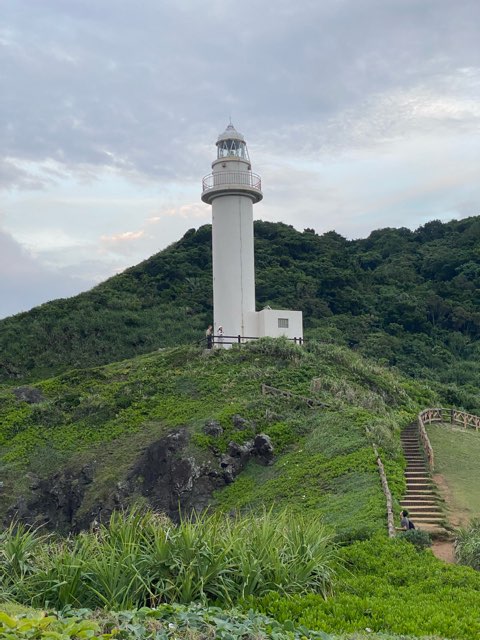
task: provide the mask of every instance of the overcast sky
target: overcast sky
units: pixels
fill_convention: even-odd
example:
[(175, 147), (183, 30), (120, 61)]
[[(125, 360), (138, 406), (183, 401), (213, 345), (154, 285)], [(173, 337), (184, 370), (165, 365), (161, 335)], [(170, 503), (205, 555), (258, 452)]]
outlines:
[(201, 176), (210, 172), (217, 137), (231, 120), (246, 137), (254, 171), (262, 175), (264, 200), (253, 208), (256, 219), (286, 222), (301, 230), (311, 226), (319, 233), (333, 229), (349, 238), (364, 237), (373, 229), (390, 226), (415, 228), (432, 219), (446, 220), (480, 214), (480, 1), (474, 0), (215, 0), (0, 0), (0, 318), (49, 300), (75, 294), (144, 259), (180, 238), (186, 230), (210, 222), (210, 207), (200, 202)]

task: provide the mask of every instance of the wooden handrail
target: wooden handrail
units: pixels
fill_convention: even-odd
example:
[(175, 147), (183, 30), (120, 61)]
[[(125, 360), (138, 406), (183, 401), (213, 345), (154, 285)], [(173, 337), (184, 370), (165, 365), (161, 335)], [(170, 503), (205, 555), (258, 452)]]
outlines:
[(388, 533), (389, 537), (395, 537), (395, 530), (393, 508), (393, 503), (391, 491), (390, 491), (386, 475), (384, 466), (382, 462), (376, 445), (372, 444), (373, 448), (379, 470), (382, 486), (383, 491), (386, 499), (387, 513), (387, 525)]
[(424, 410), (418, 414), (418, 422), (420, 438), (426, 455), (430, 471), (434, 471), (434, 455), (432, 447), (424, 425), (436, 422), (449, 422), (452, 424), (459, 424), (465, 428), (471, 427), (478, 431), (480, 427), (480, 417), (469, 413), (451, 408), (440, 408), (429, 408)]

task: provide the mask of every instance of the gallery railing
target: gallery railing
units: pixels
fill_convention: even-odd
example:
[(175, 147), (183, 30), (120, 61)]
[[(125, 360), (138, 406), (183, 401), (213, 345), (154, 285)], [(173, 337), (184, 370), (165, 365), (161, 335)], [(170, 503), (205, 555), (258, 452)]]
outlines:
[(256, 190), (261, 191), (261, 179), (259, 175), (248, 171), (240, 171), (236, 172), (226, 171), (224, 172), (220, 171), (218, 172), (209, 174), (202, 179), (202, 186), (203, 192), (219, 187), (228, 186), (233, 186), (238, 185), (248, 187)]

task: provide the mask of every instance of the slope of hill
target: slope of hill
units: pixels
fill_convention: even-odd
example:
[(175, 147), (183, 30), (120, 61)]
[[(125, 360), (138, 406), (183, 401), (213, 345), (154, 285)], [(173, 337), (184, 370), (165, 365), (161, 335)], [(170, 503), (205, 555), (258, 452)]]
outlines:
[[(432, 221), (413, 232), (405, 228), (374, 230), (367, 239), (349, 241), (332, 231), (319, 237), (311, 229), (301, 233), (286, 225), (261, 222), (255, 223), (257, 300), (259, 308), (267, 305), (304, 310), (306, 336), (350, 346), (389, 365), (395, 365), (412, 376), (434, 378), (449, 384), (450, 403), (472, 409), (478, 407), (480, 312), (480, 220), (479, 216), (446, 223)], [(211, 235), (209, 225), (191, 230), (178, 242), (137, 266), (72, 299), (54, 301), (25, 313), (0, 321), (0, 377), (6, 382), (37, 379), (76, 367), (93, 366), (151, 351), (156, 348), (200, 341), (212, 311), (211, 272)]]
[[(114, 508), (142, 500), (176, 518), (180, 510), (202, 509), (210, 503), (226, 511), (271, 505), (324, 513), (325, 520), (335, 525), (341, 538), (360, 537), (385, 527), (385, 505), (371, 444), (374, 440), (382, 449), (395, 497), (400, 498), (404, 489), (403, 470), (404, 462), (397, 433), (421, 408), (436, 400), (430, 389), (369, 363), (346, 348), (312, 343), (306, 350), (282, 340), (265, 339), (239, 349), (219, 350), (206, 356), (201, 348), (179, 347), (94, 369), (74, 370), (28, 387), (0, 387), (0, 444), (2, 493), (0, 499), (0, 515), (14, 513), (27, 520), (40, 519), (63, 532), (88, 526), (95, 518), (105, 520)], [(261, 394), (262, 382), (323, 403), (311, 408), (301, 399)]]

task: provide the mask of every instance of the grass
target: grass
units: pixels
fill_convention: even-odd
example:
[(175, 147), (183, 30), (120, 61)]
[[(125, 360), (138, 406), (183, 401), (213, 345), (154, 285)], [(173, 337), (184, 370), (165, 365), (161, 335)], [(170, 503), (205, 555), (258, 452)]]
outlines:
[[(78, 475), (87, 463), (94, 469), (94, 481), (87, 487), (78, 515), (93, 513), (128, 475), (144, 448), (180, 426), (188, 435), (188, 445), (179, 455), (194, 459), (198, 466), (213, 464), (220, 473), (219, 456), (226, 452), (231, 441), (241, 444), (262, 432), (272, 437), (276, 459), (270, 468), (254, 462), (229, 486), (215, 495), (215, 502), (222, 510), (245, 510), (276, 506), (323, 514), (326, 521), (337, 526), (340, 539), (351, 539), (385, 527), (385, 505), (371, 446), (373, 440), (380, 446), (394, 495), (398, 500), (403, 492), (403, 459), (397, 442), (400, 429), (434, 396), (426, 387), (370, 363), (346, 348), (313, 343), (304, 349), (281, 340), (264, 339), (241, 348), (216, 352), (207, 358), (199, 348), (178, 347), (97, 368), (72, 371), (36, 384), (45, 400), (32, 406), (16, 398), (9, 387), (0, 387), (0, 439), (1, 479), (11, 491), (0, 499), (0, 509), (4, 514), (18, 494), (28, 499), (28, 472), (45, 479), (64, 470)], [(261, 382), (301, 395), (313, 397), (328, 404), (328, 410), (312, 409), (300, 402), (261, 394)], [(224, 429), (220, 437), (207, 436), (203, 431), (204, 423), (215, 419)], [(246, 419), (246, 429), (237, 429), (232, 421), (236, 413)], [(131, 501), (141, 497), (141, 484), (134, 485)]]
[(0, 535), (0, 598), (38, 607), (106, 608), (120, 610), (162, 603), (216, 602), (226, 607), (253, 595), (261, 596), (273, 591), (283, 594), (304, 593), (312, 590), (326, 597), (331, 592), (336, 563), (336, 548), (332, 541), (332, 534), (317, 517), (290, 517), (289, 513), (264, 512), (257, 516), (225, 518), (218, 514), (183, 520), (176, 526), (164, 516), (134, 510), (128, 513), (113, 513), (108, 526), (102, 526), (98, 532), (84, 533), (66, 540), (47, 536), (20, 524), (11, 526)]
[(448, 488), (445, 498), (452, 513), (460, 515), (463, 519), (473, 517), (480, 514), (480, 493), (477, 489), (480, 485), (480, 467), (478, 463), (480, 456), (480, 433), (470, 429), (466, 430), (446, 424), (431, 424), (426, 427), (435, 455), (435, 473), (442, 475)]
[(334, 596), (326, 600), (317, 594), (293, 595), (288, 598), (273, 593), (247, 602), (264, 613), (282, 622), (288, 620), (312, 629), (321, 630), (334, 634), (353, 634), (369, 629), (373, 632), (411, 636), (436, 636), (458, 640), (475, 640), (480, 638), (480, 621), (478, 615), (480, 604), (480, 574), (469, 567), (450, 565), (436, 559), (430, 551), (417, 551), (413, 545), (401, 539), (390, 540), (378, 535), (369, 540), (352, 544), (341, 551), (341, 558), (345, 563), (345, 571), (337, 581)]

